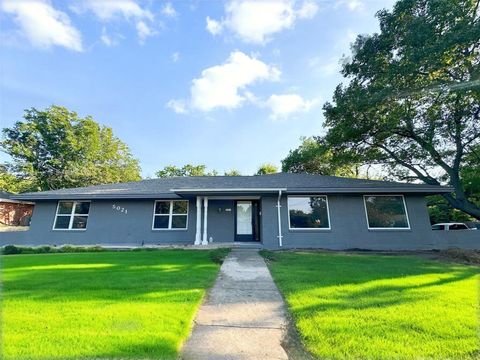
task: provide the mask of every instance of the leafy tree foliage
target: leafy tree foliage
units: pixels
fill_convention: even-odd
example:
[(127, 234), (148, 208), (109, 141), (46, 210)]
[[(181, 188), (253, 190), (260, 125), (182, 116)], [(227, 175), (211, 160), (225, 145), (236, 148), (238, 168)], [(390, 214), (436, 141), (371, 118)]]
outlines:
[(278, 168), (274, 165), (269, 163), (263, 163), (259, 168), (256, 173), (256, 175), (260, 175), (273, 174), (278, 172)]
[(27, 180), (21, 178), (17, 176), (9, 171), (6, 165), (0, 163), (0, 190), (1, 190), (13, 193), (17, 193), (29, 190), (32, 186), (31, 182)]
[(352, 57), (343, 64), (342, 74), (351, 81), (346, 85), (339, 85), (334, 93), (333, 102), (324, 105), (326, 124), (328, 131), (325, 140), (335, 154), (350, 155), (356, 160), (360, 156), (369, 162), (383, 164), (395, 178), (411, 181), (419, 180), (428, 184), (437, 185), (446, 183), (453, 187), (453, 193), (444, 195), (445, 200), (453, 207), (480, 220), (480, 209), (474, 183), (478, 183), (478, 170), (480, 163), (474, 152), (480, 141), (480, 21), (479, 0), (399, 0), (391, 11), (383, 10), (377, 13), (380, 23), (381, 33), (368, 36), (358, 36), (352, 47)]
[(22, 179), (27, 186), (28, 190), (45, 190), (140, 180), (140, 168), (138, 160), (134, 159), (127, 145), (113, 135), (112, 128), (101, 126), (90, 117), (79, 118), (77, 114), (59, 106), (52, 106), (42, 111), (32, 108), (25, 111), (24, 120), (16, 122), (13, 127), (3, 129), (4, 139), (0, 144), (3, 151), (10, 155), (13, 160), (8, 166), (11, 174), (1, 173), (7, 177), (13, 175), (17, 179)]
[(226, 176), (240, 176), (242, 175), (240, 171), (235, 169), (230, 169), (232, 170), (225, 171), (224, 174)]
[(186, 164), (185, 166), (179, 167), (172, 165), (167, 166), (160, 170), (155, 173), (156, 176), (160, 178), (171, 177), (198, 176), (214, 176), (218, 175), (218, 172), (214, 170), (209, 172), (206, 169), (206, 165), (196, 165)]
[(297, 149), (291, 150), (286, 158), (282, 160), (282, 172), (305, 173), (327, 175), (359, 178), (359, 165), (355, 164), (351, 164), (351, 159), (345, 164), (340, 157), (334, 155), (332, 151), (324, 144), (320, 138), (311, 138), (302, 138), (302, 143)]

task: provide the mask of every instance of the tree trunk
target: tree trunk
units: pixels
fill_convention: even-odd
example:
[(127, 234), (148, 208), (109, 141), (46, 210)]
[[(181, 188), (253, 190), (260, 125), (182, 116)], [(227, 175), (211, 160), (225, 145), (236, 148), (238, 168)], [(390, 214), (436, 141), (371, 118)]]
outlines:
[(458, 199), (450, 194), (442, 194), (442, 195), (448, 202), (451, 206), (466, 213), (475, 218), (480, 221), (480, 208), (473, 203), (469, 201), (466, 199)]

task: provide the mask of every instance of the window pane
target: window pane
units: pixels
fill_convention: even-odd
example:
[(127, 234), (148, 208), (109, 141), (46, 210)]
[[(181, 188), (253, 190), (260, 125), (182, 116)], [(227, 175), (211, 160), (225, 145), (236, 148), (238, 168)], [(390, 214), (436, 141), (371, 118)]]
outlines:
[(408, 222), (402, 196), (366, 196), (365, 201), (367, 211), (369, 227), (372, 228), (408, 228)]
[(74, 216), (73, 222), (72, 225), (72, 229), (86, 229), (88, 217), (86, 216)]
[(444, 226), (445, 225), (433, 225), (432, 228), (432, 230), (443, 230), (445, 229)]
[(169, 214), (170, 208), (170, 201), (157, 201), (155, 205), (155, 214)]
[(172, 217), (172, 229), (186, 229), (187, 227), (187, 215), (176, 215)]
[(187, 214), (188, 202), (189, 201), (174, 201), (173, 204), (173, 214)]
[(288, 204), (290, 219), (290, 228), (329, 228), (329, 223), (327, 205), (327, 198), (324, 196), (319, 196), (315, 197), (288, 197)]
[(72, 208), (73, 206), (73, 202), (61, 201), (60, 200), (58, 207), (58, 214), (71, 214)]
[(75, 208), (75, 214), (88, 214), (89, 212), (90, 202), (77, 202)]
[(166, 229), (168, 228), (169, 216), (155, 216), (154, 221), (154, 229)]
[(57, 229), (68, 229), (70, 221), (71, 216), (57, 216), (56, 219), (54, 228)]

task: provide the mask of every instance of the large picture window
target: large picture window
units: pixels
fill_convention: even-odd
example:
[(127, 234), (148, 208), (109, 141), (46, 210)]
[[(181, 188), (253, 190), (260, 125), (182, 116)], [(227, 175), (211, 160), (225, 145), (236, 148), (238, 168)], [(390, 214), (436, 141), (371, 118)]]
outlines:
[(289, 224), (289, 229), (330, 229), (329, 214), (327, 196), (292, 196), (288, 198)]
[(188, 217), (188, 201), (184, 200), (179, 200), (167, 201), (159, 200), (155, 202), (154, 207), (153, 230), (183, 230), (187, 229)]
[(57, 207), (56, 215), (54, 225), (54, 230), (86, 230), (87, 224), (89, 214), (90, 202), (88, 201), (59, 201)]
[(364, 198), (365, 207), (367, 216), (368, 226), (369, 229), (409, 229), (410, 227), (404, 199), (403, 195), (366, 195)]

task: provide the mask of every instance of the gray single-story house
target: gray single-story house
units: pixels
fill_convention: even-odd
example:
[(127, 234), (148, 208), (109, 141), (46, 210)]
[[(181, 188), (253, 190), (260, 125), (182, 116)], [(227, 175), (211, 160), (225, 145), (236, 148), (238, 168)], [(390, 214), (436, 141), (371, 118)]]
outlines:
[(455, 234), (446, 235), (431, 230), (425, 199), (426, 195), (452, 192), (448, 187), (303, 174), (278, 173), (273, 175), (178, 177), (146, 180), (134, 182), (19, 194), (14, 199), (36, 202), (30, 228), (20, 234), (1, 234), (0, 244), (51, 245), (71, 244), (78, 245), (144, 246), (149, 245), (205, 245), (209, 243), (228, 243), (245, 242), (254, 243), (268, 249), (291, 248), (360, 249), (397, 250), (446, 248), (450, 246), (477, 247), (480, 242), (480, 230), (461, 235)]

